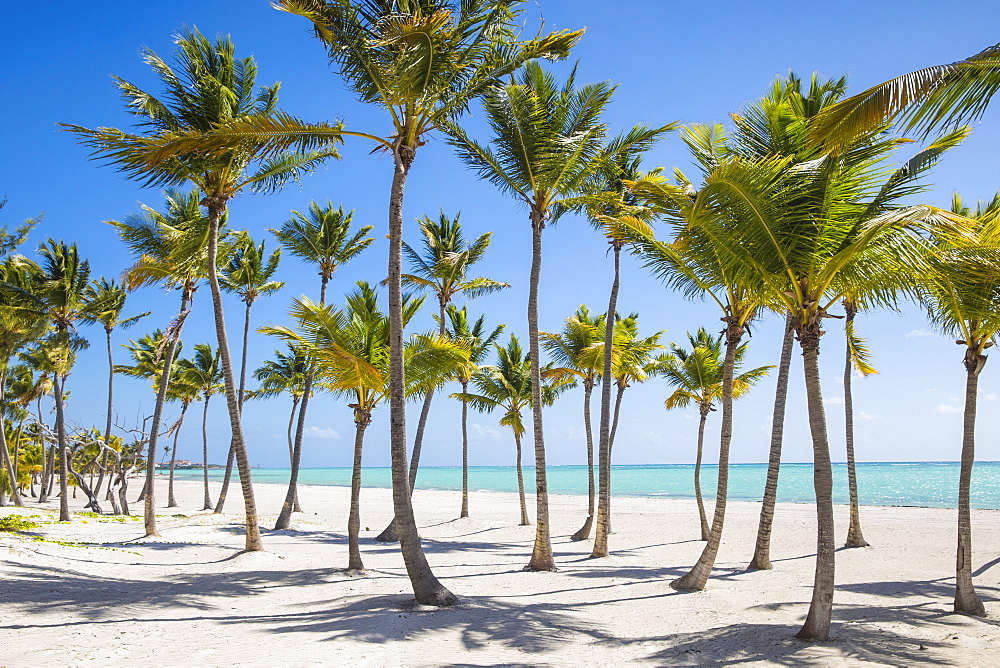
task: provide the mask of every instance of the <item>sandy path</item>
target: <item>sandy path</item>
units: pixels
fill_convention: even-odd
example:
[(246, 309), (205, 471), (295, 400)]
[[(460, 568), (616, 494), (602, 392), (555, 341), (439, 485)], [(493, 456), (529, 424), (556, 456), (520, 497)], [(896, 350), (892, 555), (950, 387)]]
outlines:
[[(833, 641), (810, 645), (792, 638), (804, 618), (812, 586), (814, 526), (812, 506), (779, 503), (772, 553), (774, 572), (744, 572), (752, 550), (759, 504), (731, 503), (717, 568), (706, 592), (677, 593), (666, 585), (694, 562), (701, 550), (694, 501), (615, 498), (611, 558), (589, 560), (590, 545), (567, 539), (583, 520), (584, 498), (553, 496), (554, 544), (559, 573), (525, 573), (535, 527), (519, 527), (516, 495), (479, 492), (472, 496), (472, 518), (458, 521), (459, 493), (416, 490), (415, 501), (424, 544), (436, 573), (463, 602), (457, 608), (440, 610), (415, 606), (397, 547), (372, 541), (391, 516), (390, 490), (365, 489), (362, 497), (362, 552), (369, 574), (358, 578), (345, 575), (348, 488), (303, 487), (300, 494), (305, 513), (295, 516), (294, 530), (264, 533), (266, 553), (242, 554), (241, 516), (202, 513), (198, 482), (179, 483), (180, 509), (161, 509), (161, 539), (143, 541), (141, 522), (80, 517), (69, 524), (45, 523), (36, 532), (45, 542), (0, 532), (0, 665), (79, 664), (183, 665), (352, 663), (358, 665), (504, 664), (553, 665), (635, 662), (677, 665), (752, 663), (789, 665), (845, 663), (999, 665), (1000, 654), (1000, 511), (973, 511), (976, 586), (993, 618), (981, 620), (949, 614), (953, 588), (955, 512), (948, 509), (862, 508), (864, 534), (874, 547), (839, 551)], [(284, 492), (277, 485), (256, 485), (264, 526), (272, 524)], [(837, 506), (838, 534), (846, 534), (846, 507)], [(237, 486), (228, 510), (238, 511), (241, 501)], [(34, 505), (19, 513), (51, 515)], [(81, 546), (50, 541), (86, 541), (97, 545)]]

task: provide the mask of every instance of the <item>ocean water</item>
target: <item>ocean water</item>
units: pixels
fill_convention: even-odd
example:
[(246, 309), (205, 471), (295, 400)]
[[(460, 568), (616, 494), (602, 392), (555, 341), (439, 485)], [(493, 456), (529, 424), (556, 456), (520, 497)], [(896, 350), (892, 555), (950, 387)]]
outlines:
[[(911, 463), (857, 463), (857, 471), (860, 502), (864, 505), (941, 507), (957, 507), (959, 464), (955, 462), (915, 462)], [(619, 496), (694, 498), (693, 465), (614, 465), (612, 469), (612, 494)], [(778, 502), (814, 503), (812, 465), (791, 463), (780, 466)], [(767, 464), (734, 464), (730, 466), (728, 495), (730, 500), (761, 501), (765, 481)], [(977, 462), (974, 468), (971, 489), (972, 508), (1000, 509), (1000, 462)], [(469, 490), (517, 492), (515, 467), (469, 467)], [(586, 466), (553, 466), (548, 468), (549, 493), (586, 495), (588, 487)], [(416, 487), (426, 489), (461, 490), (461, 467), (420, 467)], [(299, 484), (350, 486), (351, 468), (309, 468), (300, 470)], [(391, 488), (390, 469), (369, 467), (362, 472), (364, 487)], [(834, 503), (848, 504), (846, 464), (834, 464)], [(261, 469), (253, 469), (253, 481), (288, 484), (289, 469)], [(702, 466), (702, 494), (708, 499), (714, 498), (718, 469), (713, 466)], [(534, 467), (524, 467), (526, 491), (532, 492), (534, 484)], [(202, 471), (176, 471), (176, 476), (188, 479), (200, 479)], [(220, 480), (224, 471), (210, 470), (210, 479)]]

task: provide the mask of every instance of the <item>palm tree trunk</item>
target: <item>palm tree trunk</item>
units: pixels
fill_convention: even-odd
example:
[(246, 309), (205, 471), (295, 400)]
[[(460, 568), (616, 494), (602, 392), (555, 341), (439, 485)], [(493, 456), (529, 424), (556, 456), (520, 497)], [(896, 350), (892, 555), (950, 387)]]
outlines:
[[(281, 510), (275, 524), (274, 530), (285, 530), (289, 528), (291, 517), (295, 507), (295, 502), (297, 495), (297, 482), (300, 466), (301, 454), (307, 408), (312, 390), (314, 376), (311, 372), (306, 378), (303, 388), (304, 391), (300, 401), (294, 444), (292, 450), (290, 465), (291, 469), (289, 484)], [(295, 411), (293, 403), (293, 416)]]
[(530, 521), (527, 512), (523, 474), (522, 465), (522, 449), (521, 436), (515, 431), (514, 435), (516, 450), (516, 469), (518, 484), (521, 517), (520, 526), (526, 526), (530, 525)]
[(48, 492), (48, 479), (50, 463), (46, 455), (47, 450), (42, 432), (42, 422), (41, 395), (36, 401), (37, 425), (37, 432), (38, 444), (40, 451), (42, 469), (39, 482), (40, 486), (37, 500), (38, 504), (47, 502)]
[(793, 319), (790, 313), (786, 316), (784, 336), (781, 349), (772, 419), (771, 437), (767, 473), (754, 554), (747, 570), (770, 570), (772, 567), (770, 559), (770, 544), (778, 484), (783, 438), (783, 429), (788, 383), (794, 337)]
[[(848, 340), (844, 376), (845, 424), (845, 435), (848, 479), (849, 487), (850, 514), (849, 528), (845, 547), (864, 547), (869, 545), (863, 536), (860, 524), (858, 490), (855, 463), (852, 382), (852, 373), (853, 369), (851, 347)], [(850, 333), (856, 313), (856, 307), (850, 301), (845, 299), (844, 303), (846, 314), (845, 329)]]
[(817, 510), (817, 554), (812, 599), (805, 623), (796, 637), (805, 640), (828, 640), (835, 580), (835, 559), (834, 526), (832, 495), (832, 473), (818, 362), (820, 329), (820, 322), (799, 328), (798, 337), (803, 354), (809, 421), (814, 453), (814, 486)]
[[(462, 401), (462, 417), (461, 421), (462, 437), (462, 464), (463, 468), (462, 477), (462, 500), (460, 518), (464, 518), (469, 517), (469, 503), (468, 480), (469, 476), (468, 465), (468, 431), (467, 427), (468, 409), (467, 402)], [(462, 379), (461, 384), (463, 394), (468, 394), (468, 382)]]
[(364, 567), (361, 556), (359, 546), (360, 518), (360, 497), (362, 473), (362, 457), (364, 434), (367, 427), (370, 422), (370, 416), (366, 413), (356, 414), (356, 432), (352, 475), (351, 498), (348, 523), (349, 553), (348, 571), (363, 571)]
[(175, 499), (174, 490), (174, 481), (175, 467), (177, 459), (177, 451), (179, 436), (184, 417), (189, 405), (185, 400), (182, 405), (182, 411), (179, 417), (177, 427), (175, 431), (172, 447), (173, 454), (170, 467), (168, 490), (168, 502), (167, 507), (176, 507), (179, 505)]
[(700, 415), (697, 445), (696, 460), (694, 474), (694, 484), (701, 529), (701, 540), (708, 541), (710, 531), (707, 522), (700, 484), (700, 472), (703, 455), (703, 447), (705, 427), (707, 419), (709, 405), (703, 405), (700, 409)]
[(527, 315), (529, 335), (529, 349), (531, 381), (533, 436), (534, 440), (536, 489), (536, 533), (533, 551), (526, 569), (536, 571), (556, 571), (550, 535), (547, 481), (542, 413), (543, 409), (541, 394), (541, 362), (539, 344), (538, 315), (538, 292), (540, 277), (542, 254), (542, 233), (544, 226), (543, 212), (534, 209), (531, 214), (532, 236), (532, 260), (530, 273), (529, 292)]
[(594, 470), (594, 455), (590, 407), (593, 384), (588, 380), (584, 380), (584, 422), (586, 437), (588, 473), (588, 515), (583, 526), (571, 536), (571, 540), (576, 541), (585, 540), (589, 538), (595, 516), (595, 500), (596, 494)]
[[(17, 478), (15, 469), (12, 462), (1, 417), (0, 418), (0, 453), (3, 459), (3, 465), (9, 478), (12, 491), (11, 494), (15, 506), (21, 506), (23, 505), (17, 484)], [(6, 382), (6, 370), (4, 369), (0, 374), (0, 406), (3, 406), (5, 399), (4, 391)]]
[[(248, 345), (250, 322), (250, 314), (252, 302), (246, 302), (243, 336), (239, 387), (238, 394), (238, 401), (241, 412), (244, 402)], [(218, 502), (213, 514), (218, 514), (222, 512), (231, 479), (235, 457), (235, 441), (231, 440), (223, 482)], [(207, 457), (205, 462), (207, 466)]]
[(732, 433), (733, 376), (736, 356), (745, 328), (733, 318), (727, 316), (726, 343), (723, 372), (721, 432), (717, 490), (712, 524), (706, 545), (693, 568), (686, 574), (670, 583), (671, 587), (678, 590), (703, 590), (708, 580), (715, 562), (721, 542), (727, 502), (729, 453)]
[(203, 446), (203, 510), (209, 510), (213, 509), (213, 505), (210, 496), (208, 468), (208, 451), (207, 422), (209, 403), (211, 395), (206, 392), (204, 396), (203, 417), (202, 424)]
[(975, 591), (972, 579), (972, 542), (970, 500), (971, 479), (975, 454), (975, 426), (977, 407), (978, 377), (986, 360), (985, 356), (980, 355), (974, 350), (969, 350), (966, 355), (965, 364), (967, 371), (965, 406), (963, 417), (963, 432), (958, 503), (958, 543), (956, 559), (956, 586), (954, 604), (954, 612), (982, 617), (986, 615), (985, 608)]
[[(422, 446), (422, 442), (431, 403), (434, 392), (431, 388), (425, 397), (419, 417), (409, 464), (408, 475), (409, 492), (411, 497), (415, 486)], [(399, 540), (394, 517), (386, 527), (374, 540), (381, 542), (395, 542)]]
[(56, 410), (56, 431), (58, 442), (58, 449), (60, 469), (59, 474), (60, 496), (60, 521), (70, 521), (70, 517), (68, 501), (68, 456), (67, 439), (65, 427), (64, 398), (64, 390), (65, 376), (56, 375), (53, 382)]
[(246, 450), (241, 421), (241, 414), (226, 330), (221, 292), (219, 285), (217, 261), (219, 229), (219, 220), (226, 207), (227, 196), (221, 195), (207, 196), (204, 204), (208, 207), (209, 217), (208, 265), (209, 282), (213, 301), (215, 322), (220, 358), (222, 364), (227, 403), (245, 507), (246, 521), (245, 551), (258, 551), (263, 549), (261, 541), (251, 477), (250, 465)]
[(170, 332), (163, 360), (163, 368), (160, 375), (151, 423), (148, 444), (146, 479), (142, 499), (144, 503), (144, 526), (147, 537), (158, 537), (155, 513), (155, 492), (154, 485), (156, 449), (169, 382), (177, 347), (184, 321), (188, 314), (192, 295), (186, 286), (182, 291), (181, 306), (180, 311)]
[(599, 496), (595, 542), (590, 558), (608, 557), (608, 535), (610, 531), (610, 429), (611, 407), (612, 361), (613, 341), (617, 299), (620, 282), (620, 245), (616, 243), (613, 246), (614, 254), (614, 277), (609, 300), (609, 305), (606, 317), (606, 326), (604, 346), (604, 361), (602, 375), (601, 413), (599, 432)]
[[(104, 434), (104, 443), (109, 445), (112, 427), (113, 405), (113, 389), (114, 371), (112, 341), (112, 329), (109, 327), (105, 327), (106, 335), (106, 343), (109, 368), (108, 393), (108, 401), (106, 421), (106, 426)], [(99, 496), (104, 479), (108, 460), (108, 455), (106, 450), (102, 451), (100, 469), (97, 482), (94, 489), (94, 493)]]
[(412, 506), (408, 478), (406, 450), (406, 430), (401, 276), (402, 266), (403, 201), (406, 179), (415, 154), (415, 147), (407, 143), (407, 135), (413, 120), (408, 118), (403, 134), (395, 142), (393, 147), (394, 171), (390, 194), (388, 216), (390, 245), (388, 263), (389, 298), (390, 351), (390, 439), (394, 513), (404, 562), (417, 601), (424, 605), (451, 606), (458, 602), (456, 597), (438, 581), (431, 570), (421, 547)]

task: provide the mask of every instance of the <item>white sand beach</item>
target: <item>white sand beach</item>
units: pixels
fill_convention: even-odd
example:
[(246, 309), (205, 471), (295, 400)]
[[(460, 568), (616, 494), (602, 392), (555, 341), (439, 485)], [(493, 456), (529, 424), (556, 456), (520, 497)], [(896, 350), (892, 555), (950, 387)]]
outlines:
[[(550, 500), (558, 573), (525, 573), (535, 527), (519, 527), (515, 494), (474, 492), (469, 519), (458, 520), (459, 493), (416, 490), (414, 501), (424, 546), (435, 572), (462, 601), (455, 609), (415, 606), (398, 547), (372, 541), (392, 515), (389, 489), (364, 489), (362, 499), (362, 549), (367, 575), (345, 575), (348, 488), (307, 486), (299, 492), (305, 513), (296, 515), (292, 531), (264, 531), (266, 553), (242, 554), (241, 501), (237, 486), (224, 516), (201, 511), (199, 483), (178, 482), (179, 508), (160, 510), (161, 539), (143, 540), (141, 521), (80, 517), (67, 524), (47, 523), (32, 532), (43, 540), (0, 531), (0, 665), (231, 665), (235, 664), (472, 665), (568, 665), (643, 662), (660, 665), (753, 664), (999, 665), (1000, 656), (1000, 511), (973, 511), (975, 583), (991, 617), (976, 619), (950, 613), (954, 582), (956, 511), (939, 509), (862, 507), (863, 528), (872, 548), (839, 549), (832, 641), (810, 644), (793, 639), (805, 615), (811, 593), (815, 531), (812, 505), (778, 504), (772, 550), (773, 572), (745, 572), (755, 536), (759, 503), (731, 503), (716, 570), (705, 592), (677, 593), (667, 584), (693, 564), (701, 550), (694, 501), (615, 497), (611, 558), (589, 560), (590, 544), (568, 540), (584, 518), (586, 498), (556, 495)], [(265, 527), (272, 525), (285, 491), (278, 485), (257, 484), (256, 489)], [(0, 509), (0, 514), (51, 515), (56, 505)], [(846, 532), (846, 507), (838, 506), (838, 534)]]

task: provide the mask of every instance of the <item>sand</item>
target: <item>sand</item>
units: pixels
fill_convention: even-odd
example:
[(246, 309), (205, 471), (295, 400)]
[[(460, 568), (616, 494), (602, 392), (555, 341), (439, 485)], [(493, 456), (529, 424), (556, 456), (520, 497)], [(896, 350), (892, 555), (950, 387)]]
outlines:
[[(999, 665), (1000, 649), (1000, 511), (973, 511), (975, 583), (991, 617), (978, 619), (952, 614), (956, 512), (942, 509), (862, 507), (863, 530), (872, 547), (839, 550), (832, 641), (809, 644), (793, 639), (806, 614), (813, 581), (815, 529), (812, 505), (778, 504), (770, 572), (745, 572), (753, 547), (760, 504), (731, 502), (716, 570), (705, 592), (676, 593), (667, 584), (692, 566), (701, 550), (694, 501), (615, 497), (610, 558), (589, 560), (590, 543), (568, 540), (584, 519), (586, 498), (552, 496), (553, 541), (559, 572), (525, 573), (535, 528), (519, 526), (516, 494), (477, 492), (471, 498), (471, 519), (457, 519), (461, 496), (455, 492), (416, 490), (414, 501), (423, 543), (434, 571), (462, 601), (456, 608), (438, 609), (415, 605), (397, 546), (372, 540), (392, 516), (390, 490), (365, 488), (362, 497), (362, 553), (368, 572), (362, 576), (345, 575), (348, 488), (305, 486), (299, 494), (305, 513), (294, 515), (293, 530), (262, 532), (266, 553), (244, 554), (238, 486), (223, 516), (200, 511), (200, 484), (178, 483), (179, 508), (159, 510), (160, 539), (142, 539), (142, 521), (81, 516), (65, 524), (53, 522), (55, 505), (0, 509), (0, 514), (43, 515), (35, 537), (0, 532), (0, 665), (231, 665), (235, 664), (472, 665), (569, 665), (643, 662), (660, 665), (753, 664), (767, 665), (918, 664)], [(264, 528), (272, 525), (285, 492), (279, 485), (255, 485)], [(838, 535), (846, 535), (846, 507), (837, 506)]]

